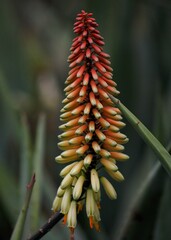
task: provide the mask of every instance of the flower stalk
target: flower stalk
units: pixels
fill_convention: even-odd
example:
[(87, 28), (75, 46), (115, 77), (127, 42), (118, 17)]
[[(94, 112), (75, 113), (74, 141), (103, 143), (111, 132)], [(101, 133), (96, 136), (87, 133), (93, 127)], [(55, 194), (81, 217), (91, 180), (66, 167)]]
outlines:
[(103, 177), (100, 169), (104, 169), (114, 179), (121, 182), (124, 178), (118, 170), (117, 161), (126, 161), (129, 157), (121, 152), (125, 149), (123, 146), (129, 139), (119, 131), (126, 125), (122, 121), (121, 111), (110, 99), (109, 94), (116, 96), (120, 93), (116, 88), (117, 84), (113, 80), (112, 67), (111, 69), (110, 57), (103, 49), (104, 43), (103, 38), (97, 29), (98, 25), (92, 15), (92, 13), (87, 13), (83, 11), (77, 15), (74, 27), (74, 32), (77, 36), (74, 39), (70, 49), (71, 53), (68, 59), (70, 69), (66, 82), (66, 88), (64, 89), (66, 97), (63, 101), (64, 106), (61, 110), (60, 120), (64, 123), (59, 128), (64, 132), (58, 136), (60, 140), (58, 147), (63, 151), (60, 155), (56, 157), (56, 162), (59, 163), (69, 164), (59, 173), (63, 179), (60, 185), (52, 208), (55, 213), (58, 209), (65, 215), (64, 219), (71, 231), (72, 236), (77, 223), (77, 215), (84, 205), (86, 206), (87, 217), (89, 218), (90, 228), (94, 228), (99, 231), (101, 218), (100, 219), (101, 183), (108, 196), (112, 199), (116, 199), (116, 193), (114, 188), (108, 179)]

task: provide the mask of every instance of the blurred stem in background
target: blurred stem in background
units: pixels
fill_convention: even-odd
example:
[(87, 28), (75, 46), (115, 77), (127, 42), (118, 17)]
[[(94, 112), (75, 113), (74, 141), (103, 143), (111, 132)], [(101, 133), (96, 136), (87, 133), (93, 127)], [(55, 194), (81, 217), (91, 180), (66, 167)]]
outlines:
[(18, 218), (15, 226), (11, 237), (10, 239), (13, 240), (17, 240), (22, 239), (22, 236), (24, 231), (24, 227), (25, 223), (28, 210), (28, 209), (30, 202), (31, 196), (35, 181), (35, 175), (33, 175), (30, 181), (30, 183), (28, 183), (27, 188), (26, 194), (25, 196), (25, 200), (22, 207)]
[(32, 231), (38, 227), (40, 223), (41, 210), (42, 198), (42, 188), (43, 184), (46, 184), (46, 181), (43, 176), (44, 175), (43, 168), (44, 158), (45, 138), (45, 123), (46, 123), (44, 114), (41, 114), (39, 117), (37, 125), (36, 137), (34, 153), (33, 154), (32, 171), (35, 172), (36, 176), (36, 184), (33, 192), (31, 204), (31, 227)]
[(31, 157), (32, 153), (31, 148), (31, 138), (28, 123), (27, 117), (24, 113), (21, 117), (21, 130), (22, 128), (21, 135), (21, 154), (20, 175), (20, 187), (21, 203), (23, 203), (25, 195), (25, 188), (27, 184), (31, 170)]

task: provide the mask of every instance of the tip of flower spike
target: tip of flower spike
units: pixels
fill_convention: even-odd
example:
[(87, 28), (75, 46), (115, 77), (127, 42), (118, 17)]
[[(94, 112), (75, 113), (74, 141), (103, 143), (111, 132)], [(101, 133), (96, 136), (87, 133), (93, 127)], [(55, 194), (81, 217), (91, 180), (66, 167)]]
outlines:
[(85, 14), (86, 13), (85, 10), (84, 11), (82, 8), (81, 13)]

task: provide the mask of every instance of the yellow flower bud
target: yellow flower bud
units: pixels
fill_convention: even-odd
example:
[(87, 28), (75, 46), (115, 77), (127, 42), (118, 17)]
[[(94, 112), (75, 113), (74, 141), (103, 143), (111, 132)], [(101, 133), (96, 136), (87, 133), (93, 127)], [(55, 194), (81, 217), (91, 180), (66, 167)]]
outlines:
[(72, 137), (73, 137), (75, 133), (75, 131), (74, 130), (70, 130), (70, 131), (65, 132), (58, 136), (59, 139), (70, 139), (72, 135)]
[(79, 120), (79, 117), (75, 118), (69, 121), (65, 124), (66, 129), (72, 128), (73, 127), (77, 125)]
[(62, 199), (61, 206), (61, 213), (66, 214), (68, 213), (70, 207), (71, 199), (71, 187), (68, 187), (66, 190)]
[(74, 187), (73, 192), (73, 198), (74, 200), (78, 200), (80, 197), (82, 193), (84, 181), (85, 181), (85, 178), (82, 174), (78, 179)]
[(84, 166), (87, 168), (91, 163), (93, 159), (93, 154), (88, 154), (84, 159)]
[(86, 196), (86, 212), (88, 217), (93, 216), (94, 216), (95, 208), (95, 203), (92, 189), (89, 188), (87, 191)]
[(94, 192), (98, 192), (100, 188), (100, 186), (98, 174), (96, 170), (94, 169), (92, 169), (91, 172), (91, 185)]
[(95, 118), (98, 119), (102, 116), (101, 115), (97, 109), (95, 108), (93, 108), (92, 112)]
[(113, 158), (119, 161), (124, 161), (129, 159), (129, 156), (120, 152), (111, 152), (111, 158)]
[(77, 181), (77, 177), (74, 177), (72, 183), (72, 187), (74, 187)]
[(65, 150), (66, 147), (70, 146), (69, 142), (66, 140), (58, 143), (58, 147), (62, 150)]
[(119, 182), (124, 180), (124, 177), (120, 171), (112, 172), (114, 171), (106, 170), (107, 172), (114, 180), (119, 181)]
[(98, 120), (101, 126), (105, 129), (109, 128), (110, 127), (110, 123), (103, 118), (99, 118)]
[(76, 201), (72, 201), (71, 203), (67, 217), (67, 221), (68, 227), (73, 228), (75, 228), (77, 224), (77, 215), (76, 208), (77, 204)]
[(71, 112), (69, 111), (70, 112), (66, 112), (60, 115), (61, 120), (64, 120), (68, 118), (69, 117), (71, 117)]
[(80, 135), (84, 133), (83, 132), (87, 129), (87, 125), (82, 125), (81, 127), (77, 128), (77, 130), (75, 132), (76, 135)]
[(90, 111), (92, 106), (91, 107), (91, 103), (87, 103), (84, 109), (84, 115), (89, 115)]
[(96, 129), (95, 132), (100, 141), (102, 141), (103, 142), (106, 138), (105, 134), (101, 133), (103, 132), (98, 129)]
[(109, 170), (116, 171), (118, 170), (118, 167), (112, 162), (111, 161), (104, 158), (103, 157), (100, 161), (105, 168)]
[(108, 151), (104, 149), (101, 149), (99, 154), (103, 157), (101, 158), (109, 158), (111, 155), (112, 154)]
[(85, 140), (87, 144), (92, 138), (93, 136), (93, 133), (92, 132), (88, 132), (85, 137)]
[(114, 132), (118, 132), (119, 130), (119, 128), (113, 125), (112, 124), (109, 128), (110, 131)]
[(95, 205), (95, 209), (94, 216), (95, 221), (99, 222), (100, 221), (101, 221), (99, 209), (96, 203), (93, 205)]
[(79, 106), (72, 111), (71, 114), (74, 115), (78, 115), (82, 112), (85, 107), (84, 105), (81, 105)]
[(106, 193), (110, 199), (116, 199), (117, 197), (116, 191), (115, 190), (111, 183), (104, 177), (101, 177), (100, 180), (103, 186)]
[(83, 140), (84, 140), (84, 136), (81, 136), (73, 138), (69, 141), (70, 146), (71, 145), (80, 145)]
[(70, 174), (71, 176), (75, 176), (75, 175), (79, 174), (83, 166), (83, 160), (79, 161), (81, 162), (77, 162), (75, 166), (71, 169)]
[(98, 154), (99, 152), (100, 154), (101, 148), (97, 142), (95, 141), (92, 142), (92, 146), (93, 150)]
[(61, 153), (61, 155), (63, 158), (72, 156), (76, 155), (76, 149), (69, 149), (71, 150), (67, 150)]
[(84, 153), (88, 150), (89, 146), (90, 145), (86, 145), (82, 146), (76, 150), (76, 152), (79, 156), (84, 155)]
[(59, 163), (64, 163), (62, 164), (66, 163), (78, 160), (79, 157), (76, 155), (72, 155), (74, 156), (69, 156), (64, 158), (61, 156), (57, 156), (55, 159), (55, 161)]
[(122, 151), (126, 148), (122, 145), (118, 144), (114, 147), (113, 146), (113, 151), (118, 151), (116, 152), (121, 151)]
[(96, 100), (96, 105), (99, 110), (102, 110), (103, 109), (103, 105), (101, 103), (97, 98)]
[(117, 145), (117, 142), (109, 138), (106, 138), (104, 142), (104, 144), (108, 145), (113, 147)]
[(70, 184), (71, 186), (71, 184), (73, 180), (73, 178), (70, 174), (69, 172), (64, 178), (61, 183), (61, 188), (64, 189), (68, 187)]
[(57, 196), (61, 198), (64, 194), (65, 190), (60, 187), (59, 187), (57, 191)]
[(88, 117), (88, 115), (84, 115), (80, 117), (78, 123), (79, 124), (84, 124), (86, 121)]
[(99, 190), (98, 192), (94, 192), (94, 196), (95, 202), (99, 205), (100, 205), (101, 197), (101, 191)]
[(90, 132), (94, 132), (95, 130), (95, 125), (94, 121), (90, 121), (89, 124), (89, 130)]
[(61, 203), (62, 199), (61, 197), (56, 196), (53, 202), (52, 206), (52, 210), (55, 212), (59, 211), (61, 207)]
[(67, 166), (61, 170), (60, 175), (62, 177), (66, 176), (71, 170), (73, 167), (73, 166), (77, 164), (79, 162), (76, 162), (72, 163)]

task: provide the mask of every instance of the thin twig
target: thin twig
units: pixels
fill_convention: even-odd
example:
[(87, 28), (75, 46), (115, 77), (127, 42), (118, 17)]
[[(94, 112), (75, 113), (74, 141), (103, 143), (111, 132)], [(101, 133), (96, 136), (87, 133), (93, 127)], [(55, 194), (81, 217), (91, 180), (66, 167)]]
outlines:
[(27, 238), (27, 240), (36, 240), (40, 239), (48, 232), (62, 219), (64, 215), (62, 213), (58, 212), (56, 213), (50, 218), (49, 218), (48, 222), (45, 223), (36, 233), (31, 236), (32, 237)]
[[(62, 214), (62, 213), (58, 211), (58, 212), (54, 214), (51, 218), (49, 218), (48, 222), (45, 223), (36, 233), (31, 236), (32, 237), (27, 238), (27, 240), (38, 240), (40, 239), (50, 231), (64, 216), (64, 214)], [(78, 202), (84, 199), (83, 196), (86, 190), (84, 189), (81, 196), (80, 197), (77, 201)]]

